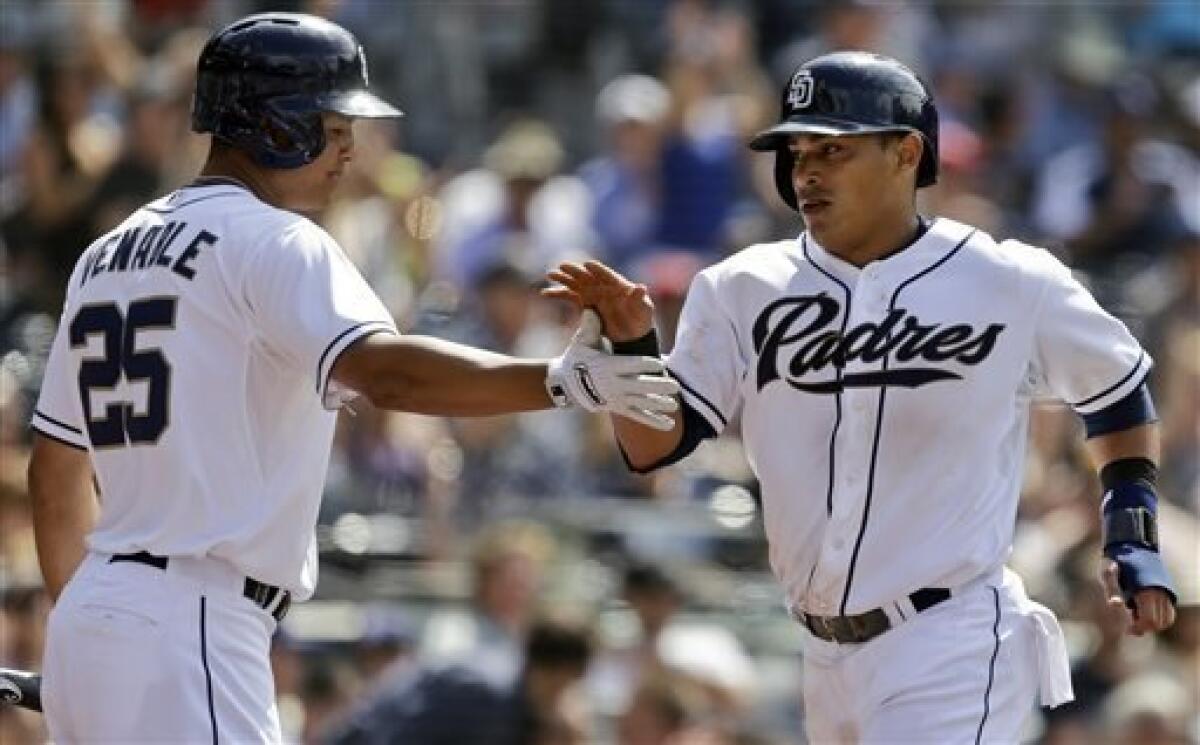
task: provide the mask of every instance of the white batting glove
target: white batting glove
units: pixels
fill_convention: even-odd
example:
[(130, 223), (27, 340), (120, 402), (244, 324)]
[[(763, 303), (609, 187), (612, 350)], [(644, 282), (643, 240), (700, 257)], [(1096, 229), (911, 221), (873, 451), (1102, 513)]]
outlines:
[(602, 323), (597, 313), (589, 308), (582, 312), (580, 325), (571, 342), (562, 355), (550, 361), (545, 387), (557, 407), (578, 406), (592, 413), (602, 412), (623, 416), (655, 429), (667, 431), (674, 427), (674, 419), (668, 415), (678, 409), (677, 395), (680, 389), (678, 383), (666, 375), (665, 365), (661, 360), (651, 357), (613, 355), (603, 348), (601, 336)]

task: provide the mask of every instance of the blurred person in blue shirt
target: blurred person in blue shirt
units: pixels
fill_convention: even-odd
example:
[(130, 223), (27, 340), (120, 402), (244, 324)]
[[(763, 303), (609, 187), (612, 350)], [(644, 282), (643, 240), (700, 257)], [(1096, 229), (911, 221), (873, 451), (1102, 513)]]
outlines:
[(520, 119), (509, 125), (483, 155), (483, 167), (461, 174), (449, 182), (440, 194), (443, 204), (442, 229), (435, 259), (437, 275), (462, 290), (475, 286), (492, 266), (505, 257), (537, 273), (546, 270), (566, 256), (583, 255), (593, 243), (587, 225), (590, 203), (586, 187), (575, 177), (560, 173), (566, 157), (558, 137), (550, 127), (537, 119)]
[(525, 662), (518, 676), (506, 682), (488, 678), (469, 666), (427, 667), (407, 676), (395, 678), (354, 713), (331, 728), (322, 741), (331, 745), (532, 745), (546, 741), (545, 731), (562, 726), (565, 695), (586, 670), (591, 651), (591, 633), (585, 626), (559, 619), (542, 619), (532, 626), (525, 648)]
[(650, 76), (631, 74), (616, 78), (605, 86), (597, 97), (596, 112), (606, 141), (607, 151), (581, 167), (580, 175), (590, 190), (593, 202), (592, 225), (598, 241), (596, 250), (608, 263), (628, 272), (633, 264), (654, 251), (659, 222), (661, 174), (665, 129), (671, 105), (670, 93), (662, 83)]

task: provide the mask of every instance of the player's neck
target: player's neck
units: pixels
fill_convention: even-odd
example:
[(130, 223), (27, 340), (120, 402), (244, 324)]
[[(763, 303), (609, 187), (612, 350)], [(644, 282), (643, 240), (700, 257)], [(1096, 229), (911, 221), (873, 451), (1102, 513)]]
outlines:
[(828, 251), (839, 258), (857, 267), (862, 267), (872, 262), (880, 260), (899, 252), (911, 245), (923, 232), (922, 224), (918, 214), (914, 209), (898, 215), (895, 218), (877, 221), (875, 230), (850, 245), (822, 245)]
[(254, 194), (257, 198), (266, 203), (281, 208), (287, 208), (280, 196), (272, 189), (268, 179), (264, 178), (257, 168), (235, 153), (214, 150), (209, 156), (200, 174), (200, 178), (215, 178), (226, 179), (238, 182)]

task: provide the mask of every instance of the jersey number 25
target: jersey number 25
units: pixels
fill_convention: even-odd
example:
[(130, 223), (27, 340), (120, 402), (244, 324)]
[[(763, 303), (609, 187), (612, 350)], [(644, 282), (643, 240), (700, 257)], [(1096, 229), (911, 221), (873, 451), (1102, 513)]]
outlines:
[[(137, 333), (147, 329), (168, 329), (174, 326), (177, 297), (153, 297), (132, 302), (124, 315), (115, 303), (85, 305), (79, 310), (69, 328), (71, 348), (86, 346), (91, 335), (101, 335), (103, 355), (96, 357), (85, 357), (80, 365), (78, 383), (87, 428), (93, 448), (156, 443), (168, 425), (171, 366), (159, 348), (137, 349)], [(92, 394), (115, 390), (123, 379), (129, 383), (145, 382), (147, 386), (145, 412), (137, 413), (135, 405), (128, 401), (108, 402), (99, 416), (93, 414)]]

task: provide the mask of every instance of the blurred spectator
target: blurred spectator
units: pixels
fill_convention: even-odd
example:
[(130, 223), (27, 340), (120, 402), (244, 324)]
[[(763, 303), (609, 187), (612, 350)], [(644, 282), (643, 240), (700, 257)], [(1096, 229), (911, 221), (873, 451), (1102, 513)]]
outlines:
[(856, 49), (879, 53), (903, 60), (919, 73), (925, 70), (922, 45), (919, 40), (922, 33), (935, 33), (924, 17), (920, 4), (904, 2), (880, 2), (876, 0), (831, 0), (807, 5), (817, 23), (812, 35), (796, 39), (776, 53), (770, 61), (774, 79), (781, 85), (803, 61), (834, 51)]
[(133, 210), (164, 192), (167, 186), (165, 179), (176, 155), (175, 146), (185, 128), (187, 95), (180, 92), (177, 82), (167, 77), (161, 67), (146, 73), (129, 96), (124, 146), (121, 153), (99, 181), (94, 202), (89, 208), (93, 215), (91, 233), (97, 235), (112, 229)]
[(96, 235), (89, 209), (103, 175), (118, 155), (120, 137), (115, 120), (93, 108), (96, 78), (83, 57), (69, 50), (38, 60), (36, 77), (40, 98), (39, 115), (23, 159), (23, 203), (5, 226), (5, 239), (17, 260), (24, 262), (37, 282), (31, 288), (41, 308), (56, 312), (61, 305), (61, 297), (75, 259)]
[(705, 265), (695, 256), (688, 253), (677, 253), (661, 252), (641, 263), (635, 276), (647, 286), (656, 309), (656, 324), (662, 350), (666, 354), (673, 348), (679, 320), (687, 293), (695, 276)]
[(501, 686), (511, 684), (521, 669), (525, 637), (536, 610), (547, 562), (551, 560), (554, 549), (553, 540), (544, 527), (532, 522), (509, 522), (494, 525), (482, 531), (478, 538), (471, 558), (472, 584), (470, 613), (455, 612), (436, 615), (427, 622), (421, 645), (424, 656), (434, 661), (471, 668), (477, 676)]
[(1160, 265), (1147, 288), (1155, 306), (1147, 326), (1150, 348), (1156, 356), (1158, 370), (1154, 377), (1161, 403), (1163, 453), (1162, 476), (1164, 496), (1200, 517), (1200, 233), (1193, 233), (1178, 244), (1173, 254)]
[(402, 328), (412, 324), (419, 295), (429, 281), (431, 273), (430, 241), (437, 228), (437, 203), (429, 196), (435, 187), (428, 169), (418, 158), (398, 151), (393, 147), (394, 130), (391, 122), (358, 122), (355, 133), (356, 156), (349, 166), (343, 185), (331, 206), (321, 219), (362, 272)]
[(419, 743), (426, 745), (533, 745), (556, 742), (579, 742), (571, 727), (572, 715), (565, 713), (567, 691), (582, 677), (590, 655), (590, 632), (579, 623), (549, 618), (532, 624), (524, 651), (524, 663), (519, 675), (505, 683), (480, 674), (478, 669), (464, 665), (422, 670), (393, 682), (347, 720), (332, 727), (324, 742), (340, 745), (396, 744)]
[(593, 203), (592, 226), (599, 241), (595, 251), (600, 259), (623, 271), (628, 271), (634, 263), (654, 251), (658, 228), (663, 140), (671, 102), (668, 90), (656, 79), (643, 75), (626, 75), (613, 80), (603, 88), (597, 99), (596, 112), (604, 137), (607, 152), (583, 165), (580, 175), (591, 191)]
[(303, 697), (304, 678), (306, 665), (305, 649), (301, 642), (285, 628), (280, 627), (271, 639), (270, 661), (277, 704), (283, 736), (288, 742), (299, 742), (302, 738), (305, 721), (305, 707)]
[[(1072, 265), (1118, 282), (1126, 279), (1136, 262), (1159, 257), (1165, 248), (1186, 230), (1185, 215), (1191, 215), (1200, 201), (1200, 163), (1181, 147), (1155, 138), (1148, 129), (1159, 98), (1150, 79), (1132, 76), (1122, 80), (1108, 93), (1101, 142), (1080, 144), (1051, 159), (1040, 173), (1034, 211), (1038, 226), (1051, 236), (1065, 241)], [(1111, 292), (1100, 297), (1112, 300)]]
[[(675, 677), (690, 686), (704, 711), (732, 716), (739, 714), (743, 696), (751, 689), (751, 665), (740, 643), (725, 629), (706, 623), (686, 620), (681, 616), (683, 597), (675, 582), (657, 565), (636, 562), (625, 571), (622, 596), (632, 609), (638, 621), (639, 635), (631, 646), (613, 649), (601, 655), (589, 677), (589, 689), (599, 709), (610, 714), (626, 711), (631, 707), (646, 707), (654, 701), (635, 702), (632, 698), (642, 683), (665, 677)], [(649, 714), (640, 710), (634, 717)]]
[(1114, 4), (1110, 10), (1116, 30), (1122, 35), (1130, 50), (1143, 59), (1151, 59), (1173, 56), (1197, 58), (1200, 54), (1200, 17), (1193, 3), (1164, 0), (1151, 0), (1146, 2), (1139, 2)]
[(0, 216), (14, 209), (21, 185), (17, 178), (21, 159), (33, 130), (37, 109), (37, 88), (29, 75), (27, 67), (28, 39), (21, 38), (20, 29), (10, 29), (8, 25), (9, 19), (4, 17), (5, 33), (0, 34)]
[(1104, 720), (1109, 743), (1125, 745), (1185, 745), (1193, 741), (1189, 734), (1189, 726), (1194, 724), (1196, 703), (1177, 682), (1168, 677), (1146, 674), (1129, 680), (1115, 690), (1106, 705)]
[(560, 175), (565, 155), (555, 134), (542, 121), (523, 119), (510, 124), (484, 154), (484, 169), (469, 172), (450, 181), (442, 192), (446, 217), (437, 256), (438, 274), (461, 288), (474, 287), (490, 266), (505, 258), (539, 274), (567, 258), (589, 250), (592, 242), (586, 223), (591, 204), (585, 186), (573, 177)]
[(375, 685), (412, 664), (412, 659), (418, 639), (417, 632), (410, 618), (402, 609), (378, 603), (364, 607), (364, 627), (354, 649), (356, 668), (368, 686)]
[(636, 689), (627, 708), (619, 720), (617, 742), (621, 745), (670, 745), (677, 742), (695, 714), (693, 710), (697, 704), (694, 696), (690, 697), (681, 682), (666, 676), (646, 678)]
[(763, 109), (759, 104), (772, 86), (754, 63), (751, 28), (742, 15), (726, 10), (709, 8), (706, 3), (683, 0), (674, 4), (668, 16), (669, 54), (661, 76), (671, 93), (672, 111), (661, 167), (661, 210), (657, 242), (663, 250), (689, 252), (703, 258), (707, 263), (744, 246), (734, 245), (739, 205), (749, 193), (748, 151), (742, 146), (746, 135), (762, 121)]
[[(581, 417), (561, 417), (563, 421), (549, 421), (553, 414), (538, 412), (520, 415), (451, 419), (447, 424), (463, 458), (457, 481), (457, 518), (462, 525), (477, 525), (486, 516), (489, 499), (517, 495), (531, 499), (561, 497), (578, 491), (572, 480), (581, 447), (579, 429)], [(497, 257), (482, 270), (455, 317), (432, 331), (437, 336), (487, 349), (529, 357), (543, 356), (562, 343), (546, 301), (541, 300), (536, 289), (542, 283), (541, 274), (526, 270), (511, 253)]]

